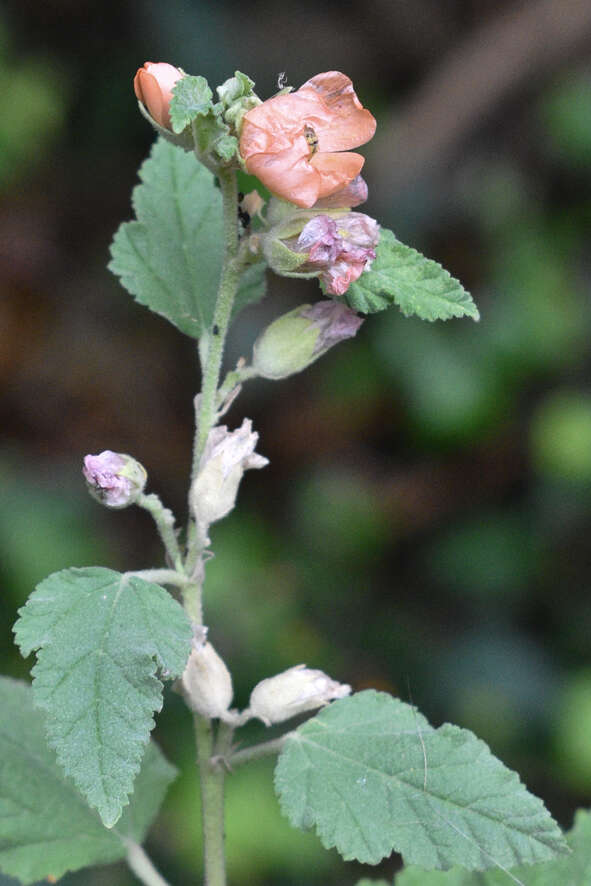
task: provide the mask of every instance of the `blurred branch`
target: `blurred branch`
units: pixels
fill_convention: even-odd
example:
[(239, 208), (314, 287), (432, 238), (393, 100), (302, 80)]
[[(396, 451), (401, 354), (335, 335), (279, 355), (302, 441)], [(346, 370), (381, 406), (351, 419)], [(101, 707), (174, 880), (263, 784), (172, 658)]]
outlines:
[(391, 183), (386, 199), (395, 191), (407, 187), (410, 180), (439, 169), (448, 161), (464, 140), (513, 91), (559, 67), (567, 59), (582, 50), (589, 52), (591, 33), (591, 0), (527, 0), (478, 28), (456, 46), (431, 73), (405, 108), (398, 109), (380, 126), (370, 154), (370, 163), (377, 172), (376, 180)]

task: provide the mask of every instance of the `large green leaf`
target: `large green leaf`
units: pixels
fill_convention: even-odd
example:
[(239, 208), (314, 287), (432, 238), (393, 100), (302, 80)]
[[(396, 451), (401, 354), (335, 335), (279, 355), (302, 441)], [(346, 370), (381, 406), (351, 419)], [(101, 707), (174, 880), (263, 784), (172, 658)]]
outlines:
[(67, 871), (118, 860), (126, 856), (125, 838), (130, 838), (141, 844), (170, 783), (176, 771), (164, 758), (155, 744), (150, 743), (144, 757), (132, 801), (115, 829), (108, 830), (58, 766), (54, 752), (48, 746), (44, 733), (44, 713), (34, 708), (31, 688), (23, 683), (0, 677), (0, 708), (2, 712), (0, 723), (0, 870), (28, 885), (50, 875), (58, 878)]
[(153, 712), (162, 709), (162, 684), (156, 676), (157, 667), (169, 679), (183, 672), (190, 650), (191, 631), (189, 620), (178, 603), (160, 586), (100, 567), (61, 570), (41, 582), (20, 612), (15, 628), (16, 640), (24, 656), (40, 649), (33, 672), (34, 703), (47, 710), (47, 737), (66, 773), (72, 777), (91, 805), (97, 808), (105, 825), (111, 827), (119, 819), (138, 771), (145, 744), (154, 725)]
[[(222, 264), (224, 243), (221, 193), (215, 185), (213, 175), (190, 154), (159, 138), (140, 170), (141, 184), (134, 189), (132, 199), (136, 220), (122, 224), (115, 235), (111, 248), (110, 270), (120, 277), (122, 285), (142, 304), (169, 320), (185, 333), (196, 338), (211, 325)], [(264, 294), (264, 276), (260, 265), (256, 287), (252, 283), (252, 270), (248, 274), (238, 294), (236, 311), (248, 302), (259, 300)]]
[(429, 872), (417, 867), (407, 868), (395, 877), (395, 886), (507, 886), (512, 882), (524, 884), (524, 886), (588, 886), (591, 882), (591, 813), (580, 810), (576, 816), (574, 827), (567, 836), (567, 842), (572, 851), (571, 855), (558, 858), (548, 863), (514, 869), (509, 873), (499, 869), (478, 874), (456, 868), (448, 872)]
[(384, 310), (394, 304), (398, 305), (405, 316), (416, 315), (422, 319), (431, 321), (466, 316), (478, 321), (479, 313), (470, 295), (461, 284), (437, 263), (425, 257), (417, 251), (399, 242), (390, 230), (382, 228), (376, 252), (376, 257), (368, 271), (364, 272), (358, 280), (350, 286), (343, 298), (353, 309), (367, 314)]
[(476, 871), (498, 865), (505, 867), (549, 860), (566, 847), (563, 836), (540, 800), (528, 793), (517, 776), (491, 755), (487, 746), (470, 732), (447, 724), (435, 730), (415, 709), (384, 693), (366, 691), (334, 703), (299, 728), (287, 742), (277, 763), (275, 783), (282, 809), (296, 827), (315, 828), (326, 848), (336, 847), (344, 858), (375, 864), (395, 850), (401, 853), (406, 863), (445, 869), (457, 863)]

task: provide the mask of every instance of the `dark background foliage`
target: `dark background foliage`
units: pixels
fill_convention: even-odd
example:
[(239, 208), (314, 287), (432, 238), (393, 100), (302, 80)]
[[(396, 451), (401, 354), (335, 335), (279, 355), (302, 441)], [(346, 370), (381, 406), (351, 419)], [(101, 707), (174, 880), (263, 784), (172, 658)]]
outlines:
[[(206, 604), (212, 637), (233, 668), (239, 705), (260, 678), (303, 660), (361, 688), (374, 685), (414, 702), (436, 724), (448, 719), (473, 730), (540, 795), (565, 828), (591, 788), (590, 532), (591, 528), (590, 256), (591, 186), (591, 0), (374, 0), (370, 2), (252, 2), (9, 0), (0, 19), (0, 384), (0, 498), (1, 655), (4, 672), (25, 678), (31, 663), (21, 661), (10, 641), (15, 612), (41, 577), (67, 565), (101, 564), (129, 570), (159, 563), (160, 553), (148, 517), (135, 510), (107, 514), (87, 498), (80, 475), (81, 456), (107, 448), (133, 453), (150, 471), (150, 484), (183, 518), (192, 431), (192, 397), (198, 384), (194, 344), (132, 301), (105, 269), (112, 233), (130, 213), (130, 192), (153, 135), (137, 112), (130, 79), (145, 59), (171, 61), (217, 85), (238, 68), (255, 78), (260, 96), (273, 94), (280, 71), (294, 87), (323, 69), (344, 69), (378, 119), (378, 134), (366, 150), (367, 212), (446, 267), (473, 291), (483, 318), (428, 325), (391, 311), (368, 318), (356, 340), (341, 346), (305, 373), (284, 383), (251, 382), (228, 417), (231, 425), (252, 416), (271, 466), (245, 479), (239, 509), (212, 533), (216, 557), (208, 566)], [(261, 764), (230, 778), (228, 832), (231, 879), (256, 886), (355, 882), (360, 870), (321, 850), (315, 836), (295, 833), (279, 816), (267, 766)], [(174, 884), (198, 880), (199, 842), (197, 789), (189, 721), (172, 693), (156, 734), (169, 759), (188, 771), (175, 785), (149, 844), (154, 858)], [(274, 279), (265, 303), (245, 311), (232, 335), (227, 359), (248, 355), (259, 326), (300, 302), (317, 298), (316, 284)], [(132, 883), (124, 867), (66, 877), (68, 884)], [(395, 858), (379, 869), (390, 877)]]

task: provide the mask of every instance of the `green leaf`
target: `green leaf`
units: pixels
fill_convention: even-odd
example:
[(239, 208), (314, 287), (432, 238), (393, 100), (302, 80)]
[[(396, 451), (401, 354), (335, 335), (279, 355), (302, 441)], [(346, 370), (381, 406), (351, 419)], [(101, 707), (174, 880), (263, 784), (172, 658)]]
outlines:
[(0, 725), (0, 870), (28, 885), (51, 875), (57, 879), (67, 871), (118, 860), (126, 856), (125, 837), (141, 844), (176, 770), (164, 758), (154, 743), (148, 746), (136, 784), (134, 797), (116, 829), (107, 830), (58, 765), (54, 753), (48, 746), (44, 734), (44, 714), (34, 708), (31, 688), (23, 683), (0, 677), (0, 707), (2, 714)]
[(456, 863), (477, 871), (497, 865), (505, 867), (548, 860), (566, 847), (561, 832), (539, 799), (528, 793), (517, 776), (491, 755), (487, 746), (469, 731), (447, 724), (435, 730), (415, 709), (383, 693), (365, 691), (334, 703), (299, 728), (287, 742), (277, 764), (275, 784), (283, 811), (296, 827), (315, 828), (325, 848), (336, 847), (344, 858), (375, 864), (395, 850), (401, 853), (406, 863), (445, 869)]
[[(141, 184), (134, 189), (132, 200), (137, 220), (123, 223), (115, 235), (111, 248), (110, 270), (120, 277), (122, 285), (141, 303), (170, 321), (186, 334), (198, 338), (204, 329), (211, 327), (223, 257), (223, 226), (221, 193), (215, 186), (213, 175), (191, 155), (160, 138), (140, 170)], [(262, 299), (264, 292), (264, 281), (261, 269), (257, 288), (244, 278), (238, 293), (236, 311), (246, 303)]]
[(109, 828), (115, 824), (128, 800), (153, 723), (153, 712), (162, 709), (162, 684), (156, 676), (157, 667), (167, 679), (181, 675), (190, 652), (191, 626), (180, 605), (160, 586), (101, 567), (62, 570), (42, 581), (21, 610), (15, 628), (16, 640), (24, 656), (38, 649), (33, 688), (35, 704), (47, 710), (46, 724), (48, 741), (57, 752), (58, 760)]
[(213, 109), (212, 98), (213, 94), (205, 78), (201, 76), (185, 76), (178, 80), (173, 90), (169, 109), (173, 132), (179, 134), (197, 118), (208, 115)]
[(399, 242), (391, 230), (382, 228), (375, 259), (369, 271), (364, 272), (358, 280), (350, 286), (343, 298), (353, 309), (367, 314), (381, 311), (397, 303), (405, 316), (416, 315), (422, 319), (431, 321), (466, 316), (478, 321), (479, 313), (471, 297), (461, 284), (437, 263), (426, 258), (417, 251)]
[(357, 882), (356, 886), (390, 886), (387, 881), (382, 879), (380, 880), (371, 880), (367, 878), (363, 878), (363, 879)]
[(510, 876), (504, 871), (499, 869), (478, 874), (457, 868), (445, 873), (437, 872), (429, 872), (417, 867), (410, 867), (398, 874), (395, 880), (395, 886), (507, 886), (512, 882), (529, 886), (588, 886), (591, 881), (591, 813), (581, 810), (576, 815), (574, 828), (567, 834), (567, 842), (572, 851), (570, 855), (556, 859), (551, 862), (511, 870)]

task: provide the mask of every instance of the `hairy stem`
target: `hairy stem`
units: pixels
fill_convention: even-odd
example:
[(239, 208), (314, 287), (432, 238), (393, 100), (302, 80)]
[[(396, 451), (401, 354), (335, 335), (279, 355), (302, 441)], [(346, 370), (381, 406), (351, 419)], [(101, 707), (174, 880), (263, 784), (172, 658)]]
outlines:
[[(225, 773), (222, 767), (213, 767), (211, 760), (214, 750), (214, 737), (212, 721), (195, 714), (194, 721), (201, 789), (202, 811), (202, 823), (205, 869), (205, 886), (226, 886), (225, 857), (224, 800), (224, 785)], [(218, 734), (216, 749), (223, 755), (230, 749), (226, 746), (231, 740), (232, 732), (226, 729)], [(222, 723), (219, 730), (223, 730)]]
[(293, 733), (287, 733), (281, 737), (236, 751), (227, 758), (225, 758), (230, 769), (234, 769), (249, 762), (266, 757), (276, 755), (281, 751), (289, 737)]
[(150, 513), (154, 520), (168, 557), (170, 561), (176, 570), (182, 573), (183, 569), (182, 559), (174, 526), (175, 522), (174, 516), (170, 510), (164, 506), (160, 499), (156, 494), (152, 493), (147, 495), (143, 494), (138, 498), (136, 503)]
[(128, 840), (127, 845), (127, 864), (139, 880), (147, 886), (170, 886), (167, 882), (159, 873), (146, 853), (140, 845)]
[[(238, 219), (237, 213), (238, 199), (236, 175), (234, 170), (219, 170), (218, 177), (222, 195), (224, 226), (224, 259), (211, 327), (203, 333), (198, 346), (202, 368), (202, 388), (200, 396), (196, 400), (196, 426), (193, 451), (191, 486), (199, 471), (199, 466), (209, 433), (216, 421), (218, 390), (224, 347), (242, 267), (239, 255)], [(184, 590), (185, 609), (196, 624), (202, 625), (202, 610), (203, 554), (207, 541), (199, 531), (194, 520), (190, 519), (187, 537), (187, 554), (184, 567), (193, 580)]]
[(241, 266), (238, 260), (238, 245), (237, 187), (235, 171), (231, 170), (221, 170), (218, 174), (223, 203), (224, 223), (224, 260), (213, 319), (211, 328), (206, 332), (207, 339), (205, 364), (202, 368), (203, 378), (193, 455), (192, 479), (196, 476), (201, 458), (209, 432), (215, 422), (217, 390), (219, 382), (224, 346), (240, 276)]

